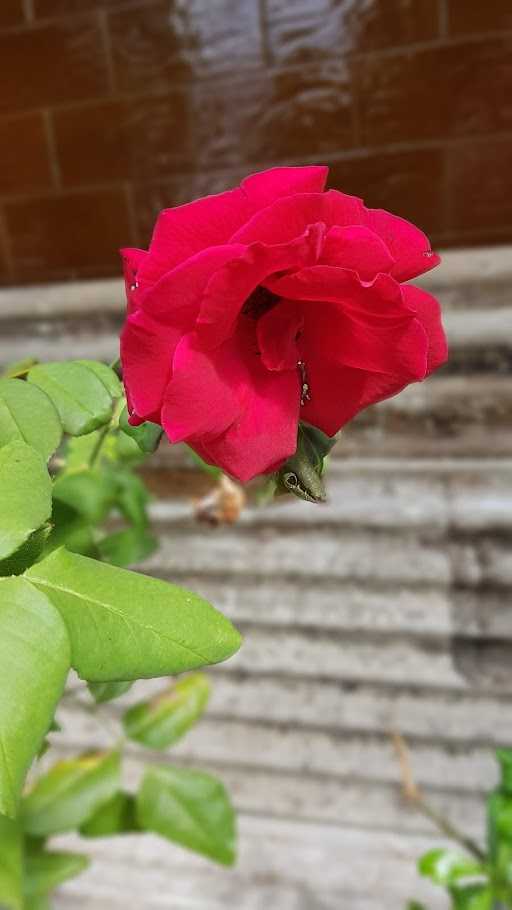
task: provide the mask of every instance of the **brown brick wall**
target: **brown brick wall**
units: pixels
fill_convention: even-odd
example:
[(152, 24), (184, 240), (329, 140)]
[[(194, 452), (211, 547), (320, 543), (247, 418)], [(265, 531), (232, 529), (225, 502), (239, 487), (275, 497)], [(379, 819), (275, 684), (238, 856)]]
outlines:
[(155, 213), (162, 207), (226, 188), (252, 170), (278, 163), (328, 162), (332, 167), (331, 184), (416, 220), (440, 246), (512, 241), (512, 0), (275, 0), (0, 0), (0, 283), (109, 275), (118, 272), (117, 247), (127, 244), (147, 245)]

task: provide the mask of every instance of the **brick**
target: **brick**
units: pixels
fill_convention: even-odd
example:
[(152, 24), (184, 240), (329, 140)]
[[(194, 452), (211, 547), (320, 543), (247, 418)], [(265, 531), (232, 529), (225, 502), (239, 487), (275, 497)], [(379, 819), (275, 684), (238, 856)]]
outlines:
[(163, 0), (156, 3), (114, 12), (109, 15), (109, 25), (112, 42), (114, 67), (117, 81), (123, 91), (140, 91), (141, 88), (166, 91), (176, 81), (215, 75), (227, 71), (231, 74), (242, 68), (261, 62), (261, 40), (258, 4), (254, 2), (240, 4), (238, 0), (189, 0), (186, 5)]
[(427, 49), (420, 52), (367, 57), (358, 64), (363, 141), (373, 145), (454, 136), (480, 134), (512, 128), (512, 37), (500, 39)]
[(0, 28), (14, 26), (23, 23), (24, 19), (22, 0), (2, 0), (0, 7)]
[(274, 60), (281, 63), (301, 63), (321, 57), (335, 59), (358, 52), (393, 47), (434, 38), (438, 33), (438, 15), (437, 4), (431, 0), (377, 0), (371, 3), (355, 3), (351, 0), (324, 0), (314, 3), (309, 0), (268, 0), (268, 43)]
[[(83, 12), (84, 8), (84, 4), (83, 0), (32, 0), (35, 17), (40, 19), (54, 17), (62, 15), (78, 14)], [(124, 0), (89, 0), (87, 6), (88, 12), (96, 8), (101, 9), (119, 6)]]
[(78, 19), (68, 19), (12, 33), (0, 34), (0, 82), (2, 89), (0, 112), (13, 112), (81, 99), (104, 95), (108, 91), (106, 65), (103, 46), (96, 21), (89, 16)]
[(480, 231), (507, 228), (512, 232), (512, 140), (491, 140), (462, 147), (452, 148), (449, 153), (453, 215), (453, 222), (450, 226), (455, 230), (476, 229)]
[(384, 208), (411, 220), (427, 232), (439, 231), (444, 227), (443, 204), (444, 191), (443, 176), (443, 151), (422, 149), (408, 152), (367, 154), (361, 157), (339, 161), (332, 165), (330, 170), (329, 185), (353, 195), (361, 196), (367, 205), (377, 208)]
[(0, 119), (0, 195), (18, 194), (48, 189), (52, 183), (44, 123), (41, 114), (31, 114), (20, 117)]
[(448, 0), (448, 12), (449, 32), (455, 35), (470, 34), (478, 34), (488, 31), (512, 30), (512, 6), (509, 0), (488, 0), (484, 4), (478, 0)]
[(258, 117), (253, 118), (244, 132), (248, 156), (251, 160), (266, 161), (289, 159), (290, 155), (297, 156), (308, 156), (343, 150), (355, 146), (354, 112), (355, 108), (351, 67), (347, 65), (342, 67), (325, 64), (274, 71), (269, 75), (268, 87)]
[(18, 280), (29, 281), (71, 277), (82, 272), (115, 274), (119, 269), (118, 248), (133, 243), (124, 193), (120, 188), (86, 193), (78, 193), (7, 203), (5, 207), (6, 223), (10, 238), (14, 267)]
[(110, 101), (59, 111), (55, 116), (56, 145), (63, 180), (68, 186), (99, 182), (114, 182), (121, 179), (136, 179), (141, 180), (165, 176), (178, 168), (185, 169), (193, 158), (188, 108), (184, 94), (175, 93), (164, 97), (137, 98), (130, 101)]

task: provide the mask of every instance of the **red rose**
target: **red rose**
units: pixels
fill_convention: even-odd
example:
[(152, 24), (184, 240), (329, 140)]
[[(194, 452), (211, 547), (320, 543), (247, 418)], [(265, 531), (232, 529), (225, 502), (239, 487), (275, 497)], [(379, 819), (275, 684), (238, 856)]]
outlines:
[(237, 189), (161, 212), (148, 251), (123, 250), (129, 311), (121, 339), (122, 365), (132, 424), (148, 420), (161, 424), (171, 442), (186, 441), (206, 460), (244, 482), (259, 474), (275, 470), (295, 451), (299, 418), (331, 436), (364, 407), (396, 394), (409, 383), (421, 380), (446, 360), (447, 349), (437, 301), (428, 293), (404, 282), (439, 264), (425, 235), (412, 224), (382, 210), (366, 209), (360, 199), (332, 190), (325, 193), (326, 167), (278, 168), (247, 177)]

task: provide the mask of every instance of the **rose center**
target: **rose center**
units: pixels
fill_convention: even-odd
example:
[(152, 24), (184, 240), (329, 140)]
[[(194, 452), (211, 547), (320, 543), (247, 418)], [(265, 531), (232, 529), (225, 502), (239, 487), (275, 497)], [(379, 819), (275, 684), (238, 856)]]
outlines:
[(257, 320), (277, 305), (281, 299), (276, 295), (262, 286), (258, 286), (246, 300), (242, 310), (242, 313), (252, 319)]

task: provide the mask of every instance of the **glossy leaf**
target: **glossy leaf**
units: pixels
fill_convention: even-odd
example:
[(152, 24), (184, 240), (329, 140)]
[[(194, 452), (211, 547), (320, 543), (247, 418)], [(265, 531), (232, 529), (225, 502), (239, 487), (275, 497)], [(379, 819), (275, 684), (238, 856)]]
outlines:
[(75, 362), (84, 366), (94, 373), (103, 384), (112, 398), (115, 399), (122, 397), (123, 393), (123, 386), (114, 370), (102, 362), (91, 360), (80, 359)]
[(418, 864), (420, 874), (431, 879), (434, 883), (445, 886), (454, 884), (460, 880), (485, 875), (485, 868), (474, 859), (449, 849), (434, 849), (422, 856)]
[(34, 447), (46, 461), (56, 451), (62, 438), (62, 425), (58, 414), (52, 402), (46, 394), (34, 385), (18, 379), (2, 379), (0, 383), (0, 447), (14, 441), (22, 442)]
[(133, 681), (125, 682), (88, 683), (89, 690), (94, 699), (98, 704), (110, 702), (126, 693), (133, 686)]
[(23, 836), (19, 823), (0, 815), (0, 907), (6, 910), (23, 910)]
[(89, 858), (84, 855), (70, 852), (58, 851), (48, 851), (40, 848), (27, 851), (25, 866), (24, 885), (25, 895), (27, 899), (43, 897), (68, 880), (82, 873), (89, 865)]
[(108, 476), (103, 472), (88, 469), (78, 472), (65, 474), (57, 478), (54, 485), (53, 494), (55, 500), (66, 505), (90, 524), (99, 524), (106, 518), (115, 500), (115, 490)]
[(4, 559), (13, 553), (38, 529), (45, 524), (51, 514), (51, 498), (52, 486), (45, 462), (41, 455), (31, 447), (21, 442), (13, 442), (0, 449), (0, 559)]
[(135, 798), (130, 794), (121, 791), (113, 797), (110, 801), (102, 806), (80, 829), (80, 834), (85, 837), (91, 838), (104, 837), (134, 832), (140, 830), (136, 815)]
[(137, 564), (150, 556), (158, 547), (158, 540), (144, 528), (135, 527), (111, 534), (98, 541), (97, 545), (100, 556), (103, 561), (119, 567), (126, 567)]
[(28, 357), (13, 362), (7, 365), (0, 373), (1, 376), (7, 378), (17, 378), (26, 376), (30, 369), (38, 363), (37, 359), (32, 357)]
[(148, 701), (140, 702), (127, 711), (123, 719), (123, 724), (126, 735), (130, 738), (149, 748), (163, 750), (177, 742), (198, 721), (205, 709), (210, 695), (210, 684), (205, 674), (195, 674), (182, 679), (172, 687)]
[(232, 655), (240, 647), (241, 637), (228, 620), (203, 599), (185, 590), (156, 579), (70, 553), (62, 548), (26, 571), (26, 576), (51, 599), (65, 620), (72, 647), (72, 664), (82, 678), (94, 682), (103, 682), (171, 675), (221, 661)]
[(31, 836), (42, 837), (72, 830), (79, 827), (92, 817), (99, 808), (116, 794), (120, 787), (120, 757), (118, 752), (88, 754), (59, 762), (51, 768), (47, 774), (39, 778), (30, 792), (23, 800), (22, 818), (24, 828)]
[(153, 453), (157, 449), (163, 434), (162, 428), (157, 424), (147, 421), (137, 426), (130, 425), (128, 421), (128, 413), (126, 407), (121, 414), (119, 421), (119, 425), (122, 431), (134, 440), (137, 444), (142, 452), (149, 454)]
[(450, 894), (452, 898), (452, 906), (453, 910), (493, 910), (493, 896), (491, 888), (485, 885), (479, 885), (477, 884), (464, 887), (451, 887)]
[(137, 798), (137, 811), (139, 823), (144, 830), (150, 831), (225, 865), (233, 864), (236, 857), (236, 837), (235, 814), (224, 786), (218, 779), (202, 772), (170, 766), (146, 769)]
[(150, 501), (151, 497), (145, 485), (139, 476), (126, 470), (117, 470), (115, 475), (116, 489), (116, 500), (118, 507), (125, 518), (133, 524), (140, 527), (147, 527), (148, 523), (147, 507)]
[(0, 812), (11, 817), (16, 814), (20, 796), (28, 768), (39, 751), (53, 719), (57, 704), (62, 694), (70, 664), (70, 646), (65, 626), (59, 614), (46, 597), (21, 577), (0, 578)]
[(29, 372), (28, 381), (39, 387), (50, 397), (58, 412), (65, 431), (70, 435), (77, 436), (87, 434), (110, 420), (112, 411), (112, 397), (103, 383), (92, 370), (78, 362), (54, 362), (35, 366)]
[(11, 555), (0, 561), (0, 576), (4, 576), (17, 575), (21, 574), (41, 556), (43, 552), (52, 529), (50, 525), (46, 525), (36, 531), (16, 550)]

